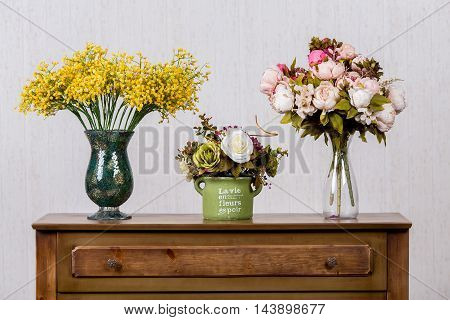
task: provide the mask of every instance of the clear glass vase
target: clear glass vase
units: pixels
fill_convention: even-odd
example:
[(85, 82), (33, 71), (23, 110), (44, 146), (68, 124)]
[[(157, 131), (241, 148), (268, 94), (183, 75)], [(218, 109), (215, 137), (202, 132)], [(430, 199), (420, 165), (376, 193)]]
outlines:
[(357, 187), (349, 157), (348, 151), (350, 142), (350, 136), (340, 136), (338, 137), (330, 137), (332, 148), (332, 158), (327, 177), (324, 189), (323, 198), (323, 214), (326, 219), (356, 219), (359, 213), (358, 204), (358, 192)]

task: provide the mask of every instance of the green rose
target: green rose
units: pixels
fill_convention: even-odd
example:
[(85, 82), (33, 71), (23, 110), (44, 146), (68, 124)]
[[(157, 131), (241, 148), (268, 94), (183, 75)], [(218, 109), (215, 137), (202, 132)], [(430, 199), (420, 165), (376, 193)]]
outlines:
[(203, 169), (208, 172), (213, 172), (218, 170), (218, 165), (220, 161), (220, 157), (221, 151), (220, 147), (214, 142), (206, 142), (199, 147), (193, 156), (193, 162), (199, 169)]

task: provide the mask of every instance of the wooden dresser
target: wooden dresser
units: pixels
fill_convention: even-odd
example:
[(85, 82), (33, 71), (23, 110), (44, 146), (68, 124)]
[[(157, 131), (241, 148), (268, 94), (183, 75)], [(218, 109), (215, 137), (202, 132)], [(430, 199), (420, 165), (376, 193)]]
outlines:
[(113, 222), (98, 222), (87, 220), (84, 214), (51, 214), (45, 216), (33, 224), (36, 234), (37, 270), (36, 299), (408, 299), (408, 251), (410, 222), (399, 214), (383, 213), (378, 214), (361, 214), (358, 220), (327, 221), (317, 214), (258, 214), (250, 221), (216, 222), (204, 221), (201, 215), (177, 214), (164, 215), (156, 214), (137, 214), (129, 221)]

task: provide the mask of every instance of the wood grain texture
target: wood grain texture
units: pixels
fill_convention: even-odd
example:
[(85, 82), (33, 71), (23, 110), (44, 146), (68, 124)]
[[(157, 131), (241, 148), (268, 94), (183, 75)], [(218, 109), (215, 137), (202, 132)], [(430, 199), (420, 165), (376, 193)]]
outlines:
[(202, 214), (141, 214), (133, 216), (132, 220), (116, 221), (95, 221), (86, 219), (87, 214), (49, 214), (36, 221), (32, 226), (37, 230), (55, 230), (74, 231), (79, 230), (88, 231), (92, 230), (115, 231), (137, 230), (141, 231), (160, 230), (245, 230), (253, 231), (262, 230), (332, 230), (397, 229), (407, 229), (411, 228), (411, 222), (398, 213), (359, 214), (358, 219), (337, 221), (333, 220), (326, 220), (319, 214), (255, 214), (252, 220), (224, 221), (213, 221), (203, 220)]
[(56, 233), (43, 232), (37, 231), (36, 234), (36, 300), (52, 300), (56, 299), (57, 285), (56, 264), (56, 260), (57, 238)]
[(402, 232), (393, 232), (388, 234), (387, 252), (388, 254), (388, 273), (387, 284), (388, 288), (387, 295), (388, 299), (393, 300), (405, 300), (409, 299), (409, 231), (404, 231)]
[(229, 292), (187, 293), (58, 293), (58, 300), (195, 300), (232, 300), (236, 299), (243, 300), (254, 300), (258, 299), (265, 300), (337, 300), (341, 299), (350, 300), (383, 300), (387, 298), (385, 292), (378, 292), (373, 292), (263, 292)]
[[(317, 233), (310, 230), (306, 232), (253, 232), (231, 231), (219, 232), (215, 231), (197, 232), (166, 231), (162, 232), (60, 232), (58, 239), (58, 292), (164, 292), (192, 292), (257, 291), (261, 292), (274, 291), (380, 291), (386, 290), (386, 236), (386, 232), (355, 232), (351, 233), (331, 231)], [(373, 250), (373, 271), (370, 275), (345, 277), (325, 276), (245, 277), (211, 277), (207, 278), (195, 277), (81, 277), (75, 278), (72, 274), (72, 250), (78, 246), (161, 246), (165, 247), (182, 246), (249, 246), (328, 245), (369, 245)]]
[(74, 277), (222, 277), (245, 276), (365, 276), (371, 274), (372, 256), (369, 245), (255, 245), (221, 246), (118, 246), (111, 247), (99, 246), (85, 246), (75, 247), (72, 253), (72, 273)]

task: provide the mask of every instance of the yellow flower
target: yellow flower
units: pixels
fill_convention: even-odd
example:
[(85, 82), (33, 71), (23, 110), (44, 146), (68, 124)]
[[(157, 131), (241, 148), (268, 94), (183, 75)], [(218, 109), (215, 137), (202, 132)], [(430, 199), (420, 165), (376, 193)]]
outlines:
[(50, 65), (44, 62), (40, 63), (32, 79), (24, 86), (18, 110), (23, 113), (32, 112), (45, 116), (54, 115), (58, 110), (68, 109), (74, 113), (88, 118), (100, 108), (107, 113), (105, 117), (99, 117), (98, 122), (107, 121), (111, 125), (111, 119), (121, 106), (148, 112), (155, 110), (159, 111), (163, 119), (175, 114), (178, 110), (197, 110), (198, 93), (203, 83), (208, 79), (209, 71), (204, 70), (210, 66), (198, 67), (196, 58), (184, 49), (178, 49), (171, 60), (165, 63), (152, 63), (139, 52), (134, 56), (119, 52), (108, 54), (108, 50), (97, 45), (88, 43), (84, 50), (75, 52), (71, 57), (64, 57), (61, 63), (54, 62)]

